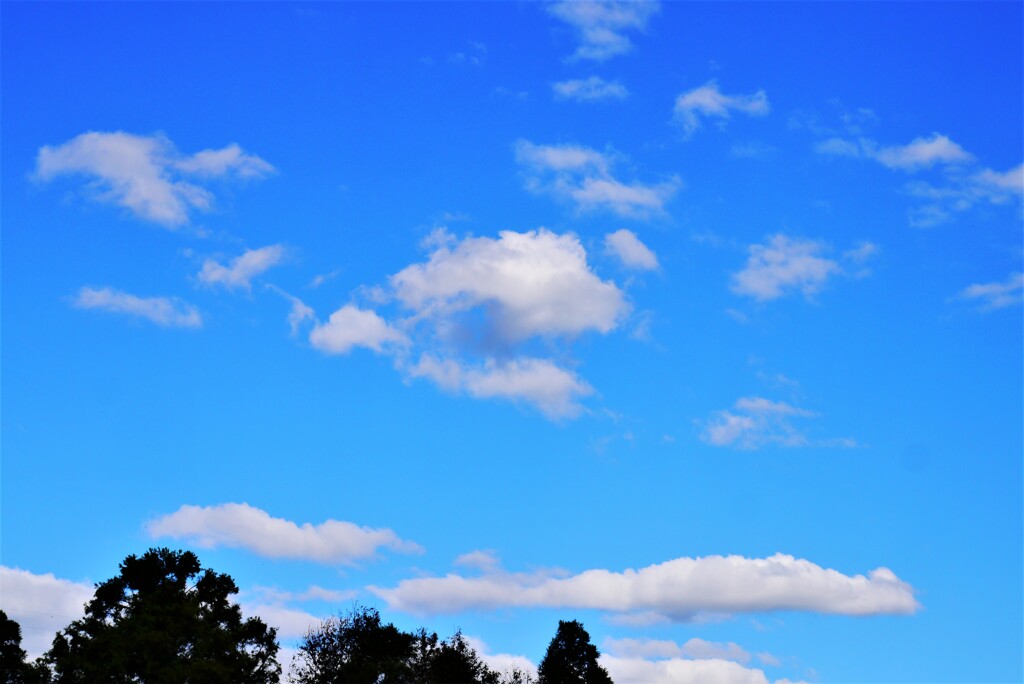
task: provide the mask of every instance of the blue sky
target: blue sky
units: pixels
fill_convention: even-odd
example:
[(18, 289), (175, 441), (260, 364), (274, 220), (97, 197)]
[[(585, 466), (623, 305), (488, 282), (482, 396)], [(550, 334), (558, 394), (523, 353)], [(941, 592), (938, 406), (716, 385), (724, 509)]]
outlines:
[(468, 633), (495, 666), (538, 663), (559, 619), (582, 619), (617, 682), (1018, 681), (1022, 680), (1022, 372), (1024, 21), (1021, 3), (3, 4), (2, 604), (22, 625), (30, 651), (38, 654), (124, 556), (157, 545), (194, 548), (206, 565), (235, 577), (244, 610), (278, 626), (286, 648), (313, 621), (363, 601), (400, 625)]

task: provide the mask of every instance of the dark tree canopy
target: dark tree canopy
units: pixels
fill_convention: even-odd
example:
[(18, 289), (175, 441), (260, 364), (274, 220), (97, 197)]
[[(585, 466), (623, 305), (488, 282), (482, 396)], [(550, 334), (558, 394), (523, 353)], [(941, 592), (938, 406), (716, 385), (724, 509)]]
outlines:
[(140, 557), (128, 556), (120, 565), (120, 575), (98, 585), (84, 616), (57, 634), (47, 658), (59, 684), (78, 684), (144, 682), (148, 684), (200, 684), (220, 682), (262, 684), (279, 682), (280, 668), (275, 658), (277, 653), (276, 632), (257, 618), (242, 619), (240, 608), (228, 599), (239, 591), (230, 576), (202, 568), (194, 553), (163, 549), (152, 549)]
[(40, 665), (34, 665), (27, 662), (27, 654), (21, 647), (21, 629), (19, 624), (8, 617), (4, 611), (0, 610), (0, 684), (35, 684), (47, 681), (47, 673), (44, 667)]
[(292, 680), (299, 684), (502, 684), (499, 675), (488, 668), (460, 632), (445, 641), (422, 628), (413, 634), (402, 632), (392, 624), (383, 624), (377, 610), (366, 607), (355, 607), (349, 614), (328, 620), (306, 634), (293, 665)]
[(599, 651), (590, 641), (590, 636), (581, 623), (575, 621), (560, 621), (556, 634), (550, 643), (545, 655), (538, 668), (538, 684), (612, 684), (612, 680), (605, 669), (598, 664)]

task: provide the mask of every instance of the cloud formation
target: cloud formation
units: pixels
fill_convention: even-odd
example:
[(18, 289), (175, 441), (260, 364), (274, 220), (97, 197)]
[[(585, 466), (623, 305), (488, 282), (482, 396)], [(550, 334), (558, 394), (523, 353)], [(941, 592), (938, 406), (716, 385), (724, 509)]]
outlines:
[(609, 156), (587, 147), (571, 145), (537, 145), (525, 139), (516, 142), (516, 158), (526, 172), (526, 188), (533, 192), (547, 193), (575, 204), (580, 211), (604, 209), (623, 217), (640, 218), (663, 214), (665, 205), (682, 186), (681, 180), (675, 176), (656, 184), (630, 183), (619, 180), (610, 172), (615, 160)]
[(849, 576), (788, 555), (779, 554), (766, 558), (746, 558), (741, 556), (682, 558), (621, 573), (597, 568), (563, 578), (541, 573), (531, 575), (493, 572), (474, 577), (449, 574), (444, 577), (425, 577), (403, 580), (394, 588), (368, 587), (393, 609), (419, 614), (448, 614), (468, 610), (487, 610), (503, 607), (534, 607), (599, 610), (617, 614), (648, 613), (683, 622), (701, 613), (742, 613), (795, 610), (848, 615), (911, 614), (920, 609), (912, 587), (886, 568), (878, 568), (865, 575)]
[(456, 315), (478, 307), (484, 311), (489, 332), (508, 342), (517, 342), (533, 336), (577, 335), (589, 330), (606, 333), (614, 329), (628, 308), (623, 294), (613, 282), (601, 280), (589, 267), (585, 250), (576, 236), (570, 233), (560, 235), (542, 229), (523, 233), (502, 230), (497, 239), (468, 237), (454, 244), (446, 236), (431, 253), (426, 263), (411, 265), (391, 277), (390, 282), (397, 300), (419, 320), (428, 319), (443, 327), (449, 326)]
[(203, 507), (183, 504), (176, 512), (152, 520), (147, 525), (149, 533), (154, 539), (167, 537), (184, 540), (204, 548), (228, 547), (245, 549), (263, 557), (296, 559), (329, 564), (352, 564), (357, 561), (374, 557), (381, 548), (406, 553), (421, 551), (416, 544), (400, 539), (391, 529), (362, 527), (350, 522), (331, 519), (317, 525), (306, 523), (300, 525), (285, 519), (271, 517), (267, 512), (244, 503), (229, 503)]
[[(355, 347), (364, 347), (379, 353), (395, 345), (403, 345), (407, 340), (406, 336), (388, 323), (374, 311), (360, 308), (352, 304), (346, 304), (331, 314), (326, 323), (317, 322), (309, 334), (309, 341), (314, 348), (329, 354), (347, 354)], [(294, 307), (289, 320), (296, 315)], [(306, 315), (300, 310), (299, 316)]]
[(706, 423), (701, 437), (706, 443), (721, 447), (728, 446), (744, 449), (756, 449), (769, 444), (790, 447), (808, 446), (810, 442), (804, 433), (793, 425), (793, 419), (817, 417), (815, 413), (795, 407), (785, 402), (776, 402), (760, 397), (745, 397), (737, 400), (732, 410), (717, 411)]
[(604, 243), (607, 252), (615, 256), (625, 267), (638, 270), (656, 270), (659, 266), (658, 260), (654, 252), (638, 239), (634, 233), (626, 229), (621, 229), (605, 236)]
[(682, 93), (677, 98), (673, 110), (675, 121), (681, 125), (686, 137), (693, 135), (702, 125), (702, 117), (709, 118), (713, 117), (723, 122), (731, 117), (731, 112), (737, 112), (751, 116), (763, 116), (769, 113), (770, 107), (765, 91), (761, 90), (749, 95), (726, 95), (721, 92), (716, 81), (712, 80), (707, 83), (692, 90)]
[(84, 606), (93, 596), (93, 585), (86, 583), (80, 583), (58, 578), (51, 573), (37, 574), (21, 569), (0, 566), (0, 608), (22, 627), (22, 648), (34, 659), (50, 648), (54, 635), (74, 620), (84, 616)]
[(986, 312), (1013, 306), (1017, 306), (1024, 302), (1024, 273), (1018, 272), (1012, 272), (1004, 282), (977, 283), (969, 286), (957, 294), (953, 299), (968, 301), (975, 303), (980, 311)]
[(147, 320), (163, 327), (174, 327), (197, 328), (202, 326), (202, 319), (198, 309), (175, 298), (161, 297), (139, 297), (108, 287), (102, 288), (82, 287), (73, 300), (73, 305), (78, 308), (99, 310), (126, 315)]
[(939, 165), (964, 164), (974, 160), (973, 156), (945, 135), (934, 133), (928, 138), (919, 137), (905, 145), (881, 146), (874, 140), (867, 138), (853, 140), (836, 137), (829, 138), (818, 143), (815, 148), (818, 153), (872, 159), (893, 170), (914, 171), (930, 168)]
[(821, 242), (789, 237), (781, 233), (768, 238), (767, 244), (755, 244), (748, 247), (749, 254), (745, 268), (733, 274), (731, 288), (734, 293), (752, 297), (760, 302), (776, 299), (792, 292), (800, 292), (808, 299), (817, 293), (832, 276), (843, 272), (839, 263), (822, 255), (827, 247)]
[(651, 17), (661, 9), (659, 3), (645, 0), (635, 1), (586, 1), (558, 1), (547, 6), (548, 13), (573, 27), (577, 34), (579, 45), (568, 61), (590, 60), (601, 61), (627, 53), (633, 49), (633, 45), (626, 33), (630, 31), (643, 31)]
[(59, 146), (44, 146), (38, 152), (35, 175), (38, 180), (46, 182), (63, 175), (78, 175), (90, 179), (84, 190), (95, 201), (114, 203), (127, 209), (140, 218), (172, 228), (188, 223), (190, 210), (208, 210), (214, 202), (213, 193), (193, 180), (232, 176), (245, 179), (262, 177), (274, 171), (271, 165), (257, 156), (245, 153), (238, 145), (233, 144), (219, 150), (207, 149), (190, 156), (180, 154), (169, 139), (162, 135), (141, 136), (120, 131), (84, 133)]
[(283, 245), (275, 244), (260, 248), (248, 250), (241, 255), (231, 260), (228, 265), (224, 265), (213, 259), (206, 259), (198, 276), (199, 281), (208, 285), (217, 285), (230, 289), (251, 289), (251, 280), (277, 265), (285, 258), (285, 249)]
[(710, 682), (717, 684), (771, 684), (761, 669), (748, 668), (733, 661), (721, 659), (692, 659), (675, 657), (671, 658), (651, 659), (603, 654), (598, 661), (608, 671), (613, 681), (619, 684), (706, 684)]
[(560, 99), (569, 99), (581, 102), (593, 102), (609, 100), (618, 100), (625, 99), (628, 95), (628, 91), (619, 81), (607, 81), (597, 76), (592, 76), (585, 79), (574, 79), (553, 83), (552, 88), (556, 97)]

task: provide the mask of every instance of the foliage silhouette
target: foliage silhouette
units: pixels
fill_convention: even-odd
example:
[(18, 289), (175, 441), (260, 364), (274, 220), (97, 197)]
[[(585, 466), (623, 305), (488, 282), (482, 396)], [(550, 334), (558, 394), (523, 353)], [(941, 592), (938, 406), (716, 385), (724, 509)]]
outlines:
[(612, 684), (612, 680), (605, 669), (598, 664), (599, 651), (590, 641), (590, 635), (579, 621), (560, 621), (555, 636), (550, 643), (545, 655), (538, 668), (538, 684)]
[(0, 609), (0, 684), (41, 684), (48, 681), (48, 674), (44, 666), (37, 664), (30, 664), (27, 660), (27, 654), (21, 646), (21, 628), (17, 622), (9, 618), (5, 612)]
[(277, 655), (276, 631), (257, 618), (242, 619), (240, 608), (228, 599), (239, 591), (230, 576), (202, 568), (194, 553), (150, 548), (142, 557), (129, 556), (121, 563), (119, 575), (98, 585), (82, 619), (73, 622), (55, 636), (52, 647), (45, 657), (58, 684), (81, 684), (135, 682), (165, 684), (229, 682), (240, 684), (278, 684), (280, 677)]

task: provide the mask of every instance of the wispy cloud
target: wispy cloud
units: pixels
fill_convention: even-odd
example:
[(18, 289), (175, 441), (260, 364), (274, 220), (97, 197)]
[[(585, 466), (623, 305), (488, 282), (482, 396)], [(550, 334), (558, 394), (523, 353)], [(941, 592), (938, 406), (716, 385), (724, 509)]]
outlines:
[(702, 118), (716, 118), (722, 123), (730, 118), (732, 111), (752, 116), (763, 116), (769, 113), (770, 107), (766, 94), (762, 89), (750, 95), (726, 95), (721, 92), (716, 81), (712, 80), (701, 86), (681, 94), (677, 97), (674, 108), (675, 121), (680, 124), (687, 138), (692, 135), (702, 126)]
[(627, 32), (644, 30), (650, 18), (660, 10), (660, 3), (649, 1), (602, 2), (585, 0), (556, 2), (547, 7), (547, 12), (575, 29), (579, 43), (575, 52), (569, 57), (569, 61), (588, 60), (603, 61), (629, 52), (634, 48)]
[(178, 152), (171, 141), (163, 135), (143, 136), (119, 132), (87, 132), (59, 146), (44, 146), (38, 152), (35, 177), (44, 182), (63, 175), (79, 175), (90, 179), (84, 190), (95, 201), (114, 203), (124, 207), (140, 218), (172, 228), (188, 223), (190, 210), (207, 210), (213, 205), (214, 197), (210, 191), (189, 178), (207, 178), (230, 176), (246, 179), (262, 177), (274, 171), (271, 165), (257, 156), (245, 153), (236, 143), (218, 150), (209, 149), (187, 156)]
[(1024, 300), (1024, 273), (1014, 272), (1009, 275), (1005, 281), (1001, 282), (980, 283), (972, 284), (953, 297), (954, 300), (968, 301), (974, 303), (980, 311), (986, 312), (1013, 306), (1019, 306)]
[(580, 211), (604, 209), (624, 217), (643, 218), (664, 213), (664, 207), (683, 184), (677, 175), (656, 184), (630, 183), (619, 180), (610, 172), (615, 161), (612, 157), (587, 147), (571, 145), (536, 145), (529, 141), (519, 140), (516, 145), (516, 159), (527, 171), (526, 186), (529, 191), (549, 193), (559, 198), (573, 202)]
[(793, 419), (817, 417), (817, 414), (780, 401), (776, 402), (760, 397), (745, 397), (737, 400), (732, 410), (717, 411), (705, 424), (701, 437), (705, 442), (714, 446), (729, 446), (744, 449), (756, 449), (769, 444), (774, 444), (787, 447), (809, 446), (810, 442), (805, 433), (794, 425)]
[(305, 523), (300, 525), (285, 519), (271, 517), (267, 512), (244, 503), (227, 503), (211, 506), (182, 505), (176, 512), (154, 519), (146, 525), (153, 539), (164, 538), (181, 539), (205, 548), (227, 547), (243, 548), (266, 558), (289, 558), (325, 563), (351, 564), (359, 560), (372, 558), (383, 548), (405, 553), (421, 552), (417, 544), (400, 539), (391, 529), (363, 527), (350, 522), (331, 519), (316, 525)]
[(100, 288), (82, 287), (73, 300), (73, 306), (84, 309), (93, 309), (122, 314), (143, 319), (164, 327), (176, 327), (197, 328), (202, 326), (202, 316), (196, 308), (175, 298), (163, 297), (141, 297), (123, 292), (109, 287)]
[(839, 137), (831, 137), (816, 144), (815, 149), (818, 153), (859, 158), (872, 159), (893, 170), (914, 171), (930, 168), (939, 165), (964, 164), (975, 160), (973, 156), (948, 137), (934, 132), (929, 138), (920, 137), (904, 145), (882, 146), (870, 138), (847, 139)]
[(594, 393), (592, 388), (574, 374), (549, 360), (529, 357), (502, 361), (489, 359), (481, 365), (468, 366), (453, 359), (441, 359), (429, 354), (423, 354), (415, 365), (406, 368), (409, 377), (429, 379), (443, 389), (455, 392), (464, 392), (477, 399), (501, 399), (532, 404), (551, 420), (576, 417), (583, 410), (577, 399)]
[(625, 267), (638, 270), (656, 270), (660, 266), (657, 257), (633, 232), (626, 229), (621, 229), (605, 236), (604, 243), (607, 252), (617, 257)]
[(231, 260), (228, 265), (224, 265), (213, 259), (206, 259), (198, 276), (199, 281), (208, 285), (217, 285), (230, 289), (241, 289), (250, 290), (252, 279), (262, 274), (271, 268), (281, 263), (285, 257), (286, 251), (283, 245), (277, 244), (260, 248), (248, 250), (241, 255)]
[(620, 100), (628, 97), (628, 91), (619, 81), (607, 81), (597, 76), (592, 76), (585, 79), (574, 79), (553, 83), (552, 88), (556, 98), (574, 100), (581, 102), (594, 102), (610, 100)]
[(598, 568), (562, 578), (543, 573), (527, 575), (495, 571), (472, 577), (450, 574), (444, 577), (423, 577), (403, 580), (394, 588), (369, 587), (370, 591), (386, 601), (391, 609), (421, 614), (450, 614), (468, 610), (489, 610), (501, 607), (535, 607), (606, 611), (613, 614), (654, 613), (675, 621), (686, 621), (703, 612), (727, 614), (791, 610), (850, 615), (911, 614), (920, 609), (912, 587), (886, 568), (878, 568), (865, 575), (849, 576), (788, 555), (778, 554), (765, 558), (746, 558), (741, 556), (681, 558), (646, 567), (618, 572)]

